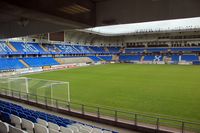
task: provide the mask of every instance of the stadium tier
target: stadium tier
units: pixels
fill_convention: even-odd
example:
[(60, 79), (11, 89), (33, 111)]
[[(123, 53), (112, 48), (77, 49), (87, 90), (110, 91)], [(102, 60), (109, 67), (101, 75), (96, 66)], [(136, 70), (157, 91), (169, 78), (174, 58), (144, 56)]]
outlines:
[(59, 63), (54, 59), (51, 57), (44, 57), (42, 58), (23, 58), (23, 59), (30, 67), (34, 67), (49, 66), (57, 65), (61, 64)]
[(87, 56), (90, 58), (95, 62), (101, 61), (101, 59), (99, 57), (95, 56)]
[(101, 58), (103, 60), (107, 61), (111, 61), (112, 60), (112, 56), (99, 56), (99, 58)]
[(31, 54), (38, 53), (39, 54), (40, 53), (44, 53), (45, 51), (40, 47), (38, 43), (30, 43), (16, 42), (10, 42), (18, 52), (25, 52), (27, 54)]
[(145, 55), (143, 61), (162, 61), (162, 56), (151, 55), (147, 55), (146, 57)]
[[(186, 62), (191, 62), (196, 61), (195, 65), (199, 59), (198, 53), (194, 53), (200, 51), (200, 47), (159, 47), (152, 47), (132, 48), (112, 47), (114, 46), (109, 47), (93, 46), (73, 45), (68, 43), (60, 44), (43, 44), (27, 42), (27, 43), (22, 42), (18, 42), (10, 41), (12, 42), (0, 41), (0, 51), (1, 59), (0, 70), (12, 70), (25, 68), (30, 67), (36, 67), (51, 66), (58, 65), (66, 63), (73, 63), (73, 59), (76, 59), (77, 62), (91, 62), (91, 61), (95, 63), (100, 61), (104, 61), (108, 62), (112, 61), (125, 62), (164, 62), (167, 57), (168, 60), (176, 63), (185, 61)], [(76, 58), (72, 58), (67, 62), (68, 57), (78, 57)], [(61, 60), (58, 58), (67, 58), (66, 60)], [(80, 61), (83, 56), (84, 61)], [(115, 57), (118, 56), (118, 58)]]
[(20, 60), (16, 58), (16, 59), (9, 58), (11, 59), (7, 58), (0, 58), (0, 70), (11, 70), (25, 68), (25, 66), (19, 61)]
[(106, 52), (104, 48), (102, 47), (94, 46), (90, 46), (90, 50), (91, 49), (96, 53), (101, 54), (106, 53), (110, 53), (108, 52)]
[(181, 60), (179, 59), (181, 59), (179, 55), (172, 55), (171, 58), (172, 61), (176, 61), (177, 62)]
[(6, 43), (7, 42), (1, 41), (0, 44), (0, 54), (4, 54), (2, 53), (7, 54), (8, 52), (12, 52), (11, 48), (8, 47)]
[(193, 48), (187, 47), (181, 47), (183, 48), (179, 47), (176, 47), (172, 48), (126, 48), (125, 51), (127, 53), (141, 53), (146, 51), (147, 52), (168, 52), (168, 50), (174, 52), (182, 51), (183, 52), (193, 52), (197, 51), (196, 52), (200, 51), (200, 48), (198, 47), (191, 47)]
[(171, 51), (200, 51), (200, 48), (196, 47), (198, 48), (171, 48)]
[(140, 61), (142, 56), (140, 55), (120, 55), (119, 60), (122, 61)]
[(167, 52), (168, 50), (168, 48), (149, 48), (148, 47), (147, 52)]
[(108, 47), (109, 52), (112, 53), (119, 53), (120, 49), (119, 47)]
[[(59, 132), (64, 133), (101, 133), (117, 133), (117, 132), (105, 129), (100, 128), (90, 125), (75, 121), (57, 116), (49, 114), (44, 112), (31, 110), (15, 104), (3, 101), (0, 101), (0, 118), (3, 122), (0, 121), (0, 132), (3, 133), (35, 133), (53, 133)], [(8, 130), (15, 130), (18, 132), (12, 132)]]
[(125, 51), (125, 53), (134, 53), (134, 52), (136, 53), (139, 52), (137, 53), (142, 52), (140, 53), (144, 52), (144, 48), (126, 48)]
[(198, 56), (194, 55), (182, 55), (181, 58), (181, 60), (188, 61), (198, 61), (199, 60)]

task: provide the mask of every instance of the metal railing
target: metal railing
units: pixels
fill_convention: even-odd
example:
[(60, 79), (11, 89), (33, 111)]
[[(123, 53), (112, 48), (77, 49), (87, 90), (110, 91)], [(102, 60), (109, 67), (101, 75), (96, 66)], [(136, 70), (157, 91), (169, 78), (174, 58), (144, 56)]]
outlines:
[(93, 106), (82, 104), (70, 102), (62, 101), (64, 100), (55, 99), (47, 97), (18, 91), (5, 89), (0, 89), (0, 94), (15, 98), (33, 102), (39, 104), (40, 104), (58, 109), (63, 109), (67, 111), (78, 113), (84, 115), (92, 116), (97, 118), (101, 118), (117, 122), (121, 122), (129, 124), (136, 126), (139, 126), (151, 128), (160, 131), (158, 130), (163, 130), (167, 131), (185, 133), (192, 133), (190, 132), (196, 133), (200, 133), (200, 123), (187, 121), (164, 117), (162, 116), (156, 116), (137, 113), (131, 112), (127, 112), (120, 110), (112, 109), (110, 108)]

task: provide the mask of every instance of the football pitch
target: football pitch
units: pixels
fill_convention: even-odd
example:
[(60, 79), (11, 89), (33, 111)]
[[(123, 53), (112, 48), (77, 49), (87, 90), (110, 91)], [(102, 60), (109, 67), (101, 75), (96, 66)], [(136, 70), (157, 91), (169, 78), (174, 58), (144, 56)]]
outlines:
[[(164, 115), (177, 118), (196, 121), (200, 121), (200, 67), (198, 66), (165, 65), (144, 65), (122, 64), (109, 64), (105, 65), (102, 65), (78, 68), (47, 72), (37, 74), (27, 75), (25, 77), (34, 78), (45, 79), (49, 80), (70, 81), (71, 101), (74, 102), (81, 103), (91, 105), (104, 106), (127, 111), (151, 114)], [(62, 98), (62, 91), (56, 93), (61, 95)]]

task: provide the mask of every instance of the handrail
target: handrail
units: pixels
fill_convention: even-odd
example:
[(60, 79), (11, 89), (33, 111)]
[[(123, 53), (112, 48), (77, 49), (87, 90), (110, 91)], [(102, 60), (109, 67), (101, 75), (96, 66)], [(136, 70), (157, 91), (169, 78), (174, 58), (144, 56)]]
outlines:
[[(135, 125), (139, 124), (137, 123), (155, 126), (158, 131), (160, 127), (161, 129), (160, 125), (164, 124), (168, 127), (173, 129), (174, 127), (172, 128), (172, 125), (178, 128), (182, 132), (189, 130), (195, 131), (200, 131), (200, 122), (197, 122), (182, 120), (174, 118), (167, 118), (163, 116), (150, 115), (139, 113), (129, 112), (121, 110), (114, 109), (103, 107), (97, 106), (93, 106), (79, 103), (73, 102), (69, 102), (64, 100), (53, 98), (48, 97), (30, 93), (22, 92), (15, 90), (9, 90), (4, 88), (0, 88), (0, 94), (5, 93), (4, 95), (22, 99), (23, 97), (27, 97), (26, 98), (25, 100), (30, 101), (31, 99), (35, 101), (36, 103), (41, 104), (41, 99), (44, 99), (44, 104), (49, 105), (53, 105), (53, 103), (56, 107), (57, 108), (62, 107), (58, 104), (60, 103), (64, 103), (65, 104), (65, 108), (69, 111), (73, 110), (74, 111), (80, 111), (78, 112), (84, 115), (86, 114), (89, 115), (93, 112), (95, 116), (99, 118), (106, 117), (106, 116), (117, 122), (117, 121), (122, 120), (128, 120), (124, 117), (119, 115), (122, 114), (128, 115), (129, 119), (130, 120), (134, 122), (134, 126)], [(74, 105), (75, 105), (79, 107), (79, 109), (71, 107)], [(93, 109), (96, 111), (89, 111), (86, 109)], [(166, 122), (162, 122), (163, 119)], [(49, 101), (50, 99), (50, 103), (48, 103)], [(112, 113), (109, 115), (107, 114)], [(189, 126), (186, 125), (189, 124)], [(105, 112), (108, 111), (110, 112)], [(17, 97), (16, 95), (17, 93)]]

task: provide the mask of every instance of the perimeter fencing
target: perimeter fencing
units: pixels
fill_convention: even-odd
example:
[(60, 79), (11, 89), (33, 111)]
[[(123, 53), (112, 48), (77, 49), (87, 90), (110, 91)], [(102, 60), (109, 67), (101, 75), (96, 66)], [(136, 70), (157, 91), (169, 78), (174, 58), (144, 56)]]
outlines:
[[(156, 116), (143, 114), (139, 113), (129, 112), (124, 111), (105, 107), (97, 106), (93, 106), (77, 103), (72, 102), (69, 100), (65, 100), (53, 97), (46, 92), (40, 93), (33, 92), (38, 90), (33, 89), (34, 91), (27, 91), (26, 89), (9, 89), (7, 79), (5, 79), (0, 82), (0, 94), (15, 98), (33, 102), (39, 104), (52, 107), (59, 109), (63, 109), (67, 111), (75, 112), (83, 115), (87, 115), (114, 121), (117, 122), (121, 122), (129, 124), (136, 126), (140, 126), (147, 127), (157, 130), (162, 130), (174, 132), (187, 133), (200, 133), (200, 123), (196, 122), (181, 120), (164, 116)], [(36, 82), (32, 87), (36, 88), (40, 88), (42, 87), (37, 84), (40, 84)], [(21, 87), (25, 86), (24, 84), (20, 84), (17, 86)], [(44, 86), (44, 82), (43, 81), (42, 86)], [(46, 94), (44, 95), (39, 95), (41, 94)], [(32, 80), (35, 81), (37, 80)], [(39, 92), (41, 91), (40, 89)]]

